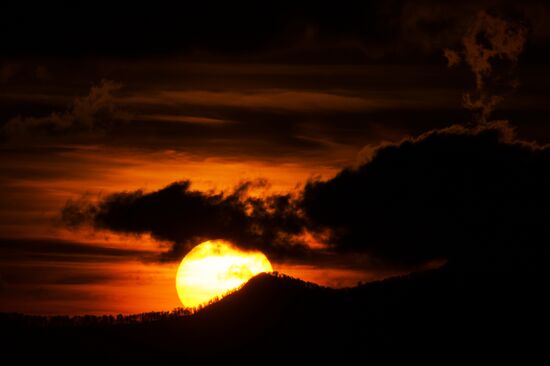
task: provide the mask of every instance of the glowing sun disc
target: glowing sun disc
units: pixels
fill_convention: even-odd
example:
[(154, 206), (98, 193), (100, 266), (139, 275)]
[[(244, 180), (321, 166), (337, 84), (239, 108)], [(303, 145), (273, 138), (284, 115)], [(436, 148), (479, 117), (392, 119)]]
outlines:
[(266, 256), (262, 253), (257, 251), (249, 252), (240, 250), (228, 242), (220, 240), (205, 241), (193, 248), (183, 259), (178, 269), (176, 279), (176, 287), (178, 295), (183, 305), (190, 308), (206, 303), (214, 298), (219, 297), (238, 287), (259, 273), (272, 271), (272, 267)]

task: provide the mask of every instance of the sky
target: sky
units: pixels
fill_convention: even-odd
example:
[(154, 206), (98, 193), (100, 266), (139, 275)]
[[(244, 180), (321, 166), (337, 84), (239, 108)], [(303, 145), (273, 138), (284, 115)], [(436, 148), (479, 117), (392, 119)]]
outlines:
[[(437, 232), (445, 227), (463, 242), (472, 240), (464, 229), (484, 220), (473, 207), (452, 213), (442, 206), (452, 189), (421, 174), (437, 164), (450, 168), (443, 179), (463, 179), (463, 167), (479, 173), (487, 169), (481, 162), (492, 162), (495, 177), (512, 172), (517, 162), (528, 162), (536, 177), (550, 139), (547, 96), (550, 30), (547, 20), (550, 9), (544, 2), (478, 1), (449, 5), (434, 1), (372, 1), (310, 6), (277, 4), (239, 5), (200, 4), (94, 5), (1, 5), (0, 35), (0, 205), (0, 310), (39, 314), (130, 313), (171, 309), (180, 306), (174, 282), (178, 263), (193, 246), (210, 239), (230, 240), (243, 249), (264, 251), (277, 271), (323, 285), (341, 288), (435, 266), (462, 256), (465, 247)], [(477, 208), (470, 194), (461, 197)]]

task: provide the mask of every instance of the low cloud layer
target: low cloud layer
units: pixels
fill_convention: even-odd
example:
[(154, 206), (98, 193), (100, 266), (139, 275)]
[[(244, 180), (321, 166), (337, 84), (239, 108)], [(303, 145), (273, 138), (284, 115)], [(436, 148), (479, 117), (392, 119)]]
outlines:
[(155, 253), (151, 251), (141, 250), (114, 248), (96, 244), (86, 244), (58, 239), (12, 239), (0, 238), (0, 252), (3, 259), (20, 259), (23, 257), (32, 257), (51, 262), (57, 261), (62, 262), (68, 261), (81, 263), (88, 262), (105, 262), (121, 260), (136, 259), (146, 260), (153, 257)]
[(67, 202), (62, 213), (63, 222), (70, 227), (88, 224), (98, 229), (105, 229), (126, 233), (150, 233), (158, 239), (173, 242), (172, 248), (161, 256), (161, 260), (178, 260), (195, 245), (203, 241), (213, 239), (227, 239), (246, 249), (258, 249), (276, 258), (298, 256), (306, 250), (305, 244), (291, 238), (300, 233), (305, 226), (305, 222), (298, 212), (297, 201), (290, 195), (276, 195), (260, 199), (249, 196), (248, 191), (263, 182), (246, 182), (236, 187), (232, 192), (222, 193), (204, 192), (193, 190), (189, 181), (183, 181), (174, 183), (158, 191), (147, 193), (140, 191), (115, 193), (104, 198), (97, 203), (93, 203), (85, 199)]
[[(537, 239), (549, 235), (545, 220), (545, 210), (550, 203), (548, 190), (550, 154), (547, 148), (515, 140), (511, 127), (502, 123), (473, 128), (458, 126), (433, 131), (398, 143), (374, 148), (364, 164), (343, 170), (335, 177), (326, 181), (310, 181), (298, 195), (275, 195), (256, 199), (246, 193), (252, 183), (245, 183), (229, 193), (193, 192), (188, 181), (176, 183), (156, 192), (123, 192), (107, 196), (96, 203), (85, 201), (69, 201), (63, 211), (64, 222), (71, 227), (90, 224), (96, 228), (128, 233), (149, 233), (160, 239), (171, 241), (174, 245), (162, 258), (177, 260), (193, 246), (203, 240), (218, 238), (227, 239), (246, 249), (258, 249), (275, 258), (284, 259), (326, 250), (337, 253), (361, 253), (388, 264), (413, 266), (440, 259), (469, 262), (479, 260), (484, 263), (491, 257), (511, 257), (528, 252), (533, 253), (546, 250)], [(311, 233), (324, 245), (316, 248), (310, 245), (311, 237), (303, 233)]]

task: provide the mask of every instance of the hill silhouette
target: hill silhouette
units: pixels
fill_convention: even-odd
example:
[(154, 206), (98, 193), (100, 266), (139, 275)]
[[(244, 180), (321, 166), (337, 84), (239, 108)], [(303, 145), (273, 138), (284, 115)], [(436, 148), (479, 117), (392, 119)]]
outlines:
[(191, 315), (186, 313), (145, 316), (139, 321), (116, 321), (111, 324), (100, 317), (76, 324), (71, 322), (40, 322), (43, 318), (12, 314), (2, 314), (2, 342), (8, 355), (15, 356), (22, 361), (47, 360), (74, 362), (81, 360), (103, 362), (166, 363), (172, 360), (208, 364), (216, 361), (241, 364), (308, 363), (332, 360), (341, 362), (408, 359), (437, 360), (443, 357), (447, 360), (520, 356), (524, 359), (543, 354), (546, 348), (549, 304), (545, 292), (548, 281), (548, 275), (540, 271), (470, 271), (447, 265), (437, 269), (339, 290), (319, 286), (280, 274), (263, 274), (256, 276), (237, 291)]

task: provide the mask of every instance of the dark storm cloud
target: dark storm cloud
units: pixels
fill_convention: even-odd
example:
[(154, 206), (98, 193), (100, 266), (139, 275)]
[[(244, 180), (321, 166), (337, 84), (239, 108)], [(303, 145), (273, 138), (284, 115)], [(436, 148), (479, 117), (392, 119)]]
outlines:
[(488, 126), (472, 129), (457, 126), (427, 133), (417, 138), (406, 140), (399, 144), (382, 147), (375, 151), (368, 162), (355, 169), (345, 169), (333, 179), (325, 182), (310, 182), (305, 188), (301, 205), (311, 223), (331, 230), (332, 236), (327, 242), (338, 251), (362, 251), (391, 262), (418, 263), (437, 258), (456, 260), (485, 261), (489, 258), (503, 256), (521, 258), (522, 254), (547, 250), (545, 243), (538, 238), (548, 238), (547, 214), (546, 208), (550, 202), (548, 187), (550, 179), (550, 154), (548, 149), (513, 140), (511, 128), (504, 124), (492, 124)]
[(177, 260), (195, 245), (203, 241), (218, 238), (230, 240), (244, 249), (259, 249), (274, 257), (297, 256), (303, 254), (306, 248), (298, 241), (292, 240), (292, 236), (300, 233), (304, 225), (303, 219), (299, 215), (291, 194), (271, 196), (263, 199), (251, 197), (246, 193), (259, 182), (244, 182), (229, 193), (216, 193), (195, 191), (191, 189), (189, 180), (175, 183), (158, 191), (147, 193), (141, 191), (116, 193), (103, 198), (96, 204), (86, 200), (69, 201), (63, 209), (62, 218), (66, 225), (73, 228), (87, 223), (98, 229), (105, 229), (127, 233), (150, 233), (158, 239), (171, 241), (173, 245), (169, 252), (163, 253), (163, 258), (169, 260)]
[(334, 253), (365, 253), (373, 260), (395, 265), (413, 266), (439, 259), (478, 261), (486, 263), (489, 257), (518, 257), (527, 252), (538, 253), (547, 249), (537, 238), (548, 237), (546, 208), (550, 202), (547, 186), (550, 181), (550, 154), (546, 148), (515, 140), (512, 129), (504, 123), (472, 128), (457, 126), (434, 131), (394, 144), (373, 148), (365, 163), (355, 168), (345, 169), (329, 181), (310, 181), (298, 197), (274, 196), (263, 198), (251, 198), (246, 195), (247, 183), (229, 194), (205, 193), (191, 190), (188, 182), (175, 183), (159, 191), (145, 194), (141, 191), (109, 195), (98, 203), (69, 201), (62, 213), (66, 225), (75, 226), (90, 223), (98, 229), (135, 233), (151, 233), (158, 238), (175, 243), (168, 259), (180, 258), (192, 245), (204, 240), (216, 238), (228, 239), (245, 248), (258, 249), (281, 258), (290, 258), (315, 249), (308, 247), (301, 233), (305, 230), (318, 234)]

